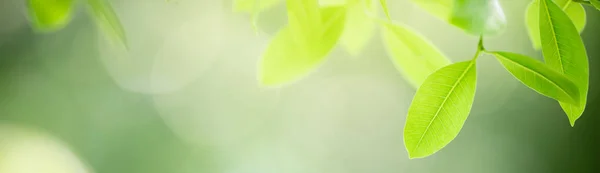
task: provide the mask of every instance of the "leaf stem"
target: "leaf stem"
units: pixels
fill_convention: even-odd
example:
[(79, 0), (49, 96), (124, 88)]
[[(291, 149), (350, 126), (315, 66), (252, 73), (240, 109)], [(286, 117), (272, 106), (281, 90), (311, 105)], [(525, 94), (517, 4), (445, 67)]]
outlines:
[(478, 47), (478, 51), (486, 51), (486, 50), (483, 43), (483, 36), (480, 36), (479, 38)]
[(475, 54), (475, 55), (472, 60), (474, 61), (477, 60), (477, 59), (480, 55), (482, 52), (486, 52), (486, 50), (483, 44), (483, 36), (481, 36), (480, 35), (479, 40), (476, 53)]

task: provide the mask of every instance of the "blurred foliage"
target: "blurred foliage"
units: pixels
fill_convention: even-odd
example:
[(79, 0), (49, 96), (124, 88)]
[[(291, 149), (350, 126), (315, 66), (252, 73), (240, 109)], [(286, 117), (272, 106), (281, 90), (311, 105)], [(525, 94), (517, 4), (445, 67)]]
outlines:
[[(293, 85), (275, 89), (260, 88), (257, 84), (256, 63), (269, 40), (286, 25), (285, 4), (280, 3), (253, 15), (257, 18), (258, 36), (253, 34), (246, 16), (232, 13), (233, 2), (200, 1), (148, 2), (111, 1), (127, 36), (128, 51), (110, 46), (111, 36), (96, 34), (96, 25), (75, 10), (69, 24), (52, 33), (41, 34), (26, 26), (26, 5), (17, 0), (0, 1), (0, 130), (0, 144), (19, 146), (0, 156), (0, 163), (14, 165), (19, 167), (2, 166), (1, 171), (16, 173), (14, 169), (32, 168), (24, 171), (39, 172), (34, 165), (67, 158), (68, 169), (87, 168), (89, 172), (182, 172), (325, 172), (330, 173), (395, 172), (594, 172), (600, 169), (597, 164), (600, 141), (598, 110), (593, 106), (588, 106), (575, 127), (566, 126), (566, 118), (555, 102), (522, 87), (491, 58), (480, 58), (476, 101), (467, 124), (463, 128), (459, 138), (431, 157), (409, 161), (402, 145), (402, 127), (409, 104), (414, 92), (409, 83), (403, 80), (386, 54), (383, 38), (349, 38), (344, 52), (333, 48), (320, 68)], [(441, 22), (406, 1), (388, 1), (389, 14), (396, 24), (411, 26), (451, 59), (458, 62), (472, 56), (474, 38), (458, 27)], [(508, 24), (502, 37), (490, 37), (486, 41), (489, 48), (523, 53), (538, 60), (541, 56), (529, 47), (524, 18), (526, 1), (498, 1), (505, 9)], [(598, 47), (598, 11), (583, 0), (588, 19), (582, 38), (588, 47)], [(598, 62), (590, 58), (590, 84), (588, 105), (597, 105), (598, 85), (596, 78)], [(354, 9), (355, 21), (385, 15), (384, 10), (364, 6), (364, 14)], [(1, 135), (16, 134), (29, 142), (15, 142)], [(596, 49), (588, 49), (590, 57), (600, 56)], [(21, 158), (36, 157), (23, 166)], [(361, 25), (354, 22), (346, 20), (343, 25)], [(23, 135), (22, 131), (33, 132), (40, 135)], [(9, 125), (23, 130), (5, 130)], [(371, 31), (365, 23), (365, 32)]]

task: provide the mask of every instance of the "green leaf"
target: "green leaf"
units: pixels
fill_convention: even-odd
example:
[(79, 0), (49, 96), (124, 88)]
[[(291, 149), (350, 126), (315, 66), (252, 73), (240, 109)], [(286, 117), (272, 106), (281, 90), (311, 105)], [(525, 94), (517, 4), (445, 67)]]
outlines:
[(331, 7), (327, 7), (321, 8), (321, 22), (322, 26), (320, 29), (319, 35), (314, 38), (319, 38), (319, 43), (310, 43), (317, 46), (315, 56), (319, 56), (323, 57), (328, 55), (329, 53), (338, 42), (343, 32), (346, 21), (347, 8), (344, 6), (333, 6)]
[(504, 31), (506, 27), (506, 18), (498, 0), (411, 0), (422, 8), (437, 17), (446, 21), (470, 34), (479, 36), (480, 35), (497, 35)]
[(566, 13), (557, 5), (550, 0), (541, 0), (540, 7), (540, 25), (542, 49), (543, 54), (546, 64), (569, 77), (574, 82), (578, 85), (580, 96), (579, 106), (577, 105), (561, 102), (561, 106), (567, 115), (569, 119), (571, 126), (574, 126), (575, 121), (581, 116), (585, 109), (589, 82), (589, 67), (587, 54), (582, 40), (575, 26)]
[(457, 136), (468, 116), (472, 106), (474, 98), (476, 86), (476, 67), (475, 60), (456, 63), (442, 68), (432, 74), (428, 77), (417, 91), (409, 108), (408, 114), (404, 130), (404, 142), (410, 158), (420, 158), (428, 156), (443, 148)]
[[(344, 6), (322, 8), (319, 13), (322, 18), (319, 22), (320, 28), (311, 28), (297, 25), (300, 29), (293, 30), (290, 24), (277, 33), (266, 49), (261, 60), (259, 70), (259, 79), (262, 84), (268, 86), (275, 86), (291, 82), (297, 80), (306, 75), (322, 63), (327, 55), (337, 42), (342, 33), (345, 21), (346, 10)], [(299, 35), (306, 35), (313, 42), (307, 42), (297, 37)], [(316, 29), (312, 31), (304, 31), (303, 28)], [(299, 34), (293, 32), (304, 32)]]
[(524, 84), (530, 88), (543, 95), (554, 99), (563, 102), (578, 105), (580, 100), (578, 86), (574, 83), (566, 76), (543, 63), (532, 58), (523, 55), (507, 52), (490, 52), (495, 55), (498, 60), (511, 74)]
[(380, 3), (383, 10), (388, 20), (392, 20), (391, 19), (388, 8), (387, 3), (387, 1), (385, 0), (380, 0)]
[(596, 9), (600, 10), (600, 0), (590, 0), (590, 2)]
[(92, 15), (95, 19), (97, 24), (105, 34), (118, 42), (122, 45), (126, 47), (128, 46), (126, 35), (125, 31), (117, 15), (113, 9), (111, 3), (106, 0), (87, 0), (90, 11)]
[(424, 37), (406, 26), (390, 23), (385, 21), (381, 21), (382, 27), (382, 35), (387, 52), (393, 61), (395, 66), (415, 88), (418, 88), (428, 76), (440, 68), (450, 64), (450, 60), (438, 49)]
[(260, 12), (273, 7), (282, 2), (284, 1), (282, 0), (235, 0), (233, 6), (233, 11), (236, 12), (245, 12), (253, 14), (253, 13)]
[(58, 30), (64, 28), (68, 24), (72, 17), (72, 13), (74, 4), (74, 0), (27, 0), (28, 9), (28, 13), (31, 21), (32, 26), (38, 31), (43, 32), (50, 32)]
[(321, 31), (322, 26), (319, 8), (319, 4), (317, 0), (286, 0), (287, 13), (288, 17), (288, 26), (290, 29), (295, 41), (299, 43), (298, 46), (307, 46), (315, 42), (320, 38), (314, 36), (318, 36)]
[(356, 3), (354, 4), (349, 4), (347, 8), (346, 21), (343, 34), (341, 38), (341, 43), (351, 55), (355, 56), (359, 54), (370, 40), (374, 34), (375, 30), (375, 25), (373, 21), (365, 12), (365, 5), (369, 5), (371, 4)]
[[(537, 50), (541, 49), (540, 31), (539, 20), (539, 0), (533, 0), (528, 6), (526, 12), (526, 25), (530, 39), (532, 43), (534, 48)], [(571, 0), (553, 0), (569, 17), (574, 24), (577, 29), (580, 34), (585, 27), (586, 23), (586, 14), (584, 9), (582, 5)]]

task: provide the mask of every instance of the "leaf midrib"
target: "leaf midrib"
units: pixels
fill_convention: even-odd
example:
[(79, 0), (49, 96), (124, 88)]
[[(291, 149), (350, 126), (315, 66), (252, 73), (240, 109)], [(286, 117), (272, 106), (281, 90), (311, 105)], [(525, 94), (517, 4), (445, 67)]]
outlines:
[(550, 30), (552, 34), (552, 38), (554, 39), (554, 44), (557, 49), (558, 53), (558, 57), (560, 64), (560, 71), (561, 73), (565, 73), (564, 68), (564, 63), (562, 59), (562, 52), (558, 44), (558, 40), (556, 36), (555, 26), (549, 11), (550, 11), (547, 4), (546, 0), (540, 0), (544, 2), (541, 2), (540, 5), (543, 3), (544, 5), (545, 10), (548, 17), (548, 22), (549, 22), (551, 26), (549, 30)]
[(475, 60), (471, 60), (468, 67), (465, 69), (461, 75), (456, 81), (444, 99), (440, 106), (436, 112), (434, 116), (426, 128), (424, 132), (421, 136), (414, 149), (414, 150), (418, 149), (424, 137), (428, 132), (428, 131), (432, 124), (437, 118), (442, 108), (443, 108), (447, 101), (449, 97), (454, 91), (458, 85), (464, 78), (465, 74), (471, 69), (474, 63), (475, 65)]

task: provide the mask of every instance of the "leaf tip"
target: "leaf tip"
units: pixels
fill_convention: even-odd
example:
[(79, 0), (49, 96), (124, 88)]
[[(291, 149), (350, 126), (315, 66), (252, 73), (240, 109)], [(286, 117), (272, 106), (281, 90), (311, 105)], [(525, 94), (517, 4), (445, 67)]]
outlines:
[(259, 79), (259, 83), (261, 87), (271, 87), (277, 85), (277, 82), (275, 82), (268, 80), (263, 79)]
[[(126, 38), (124, 37), (111, 37), (113, 38), (108, 38), (108, 43), (109, 41), (110, 46), (112, 46), (116, 48), (122, 49), (126, 51), (130, 51), (131, 49), (131, 48)], [(110, 36), (106, 34), (106, 33), (104, 34), (108, 36)]]
[(569, 122), (572, 128), (573, 126), (574, 128), (575, 123), (577, 119), (573, 118), (569, 118)]
[[(405, 148), (408, 154), (408, 158), (411, 160), (416, 159), (423, 158), (433, 154), (436, 152), (431, 153), (423, 152), (423, 150), (419, 150), (419, 148), (414, 146), (407, 145), (407, 141), (405, 140), (404, 139)], [(406, 137), (403, 138), (406, 139)]]
[(263, 71), (260, 71), (259, 74), (258, 79), (257, 79), (260, 86), (263, 87), (277, 87), (283, 84), (288, 83), (288, 81), (282, 79), (275, 76), (269, 75)]
[(422, 152), (412, 151), (407, 148), (408, 156), (410, 160), (418, 159), (423, 158), (424, 158), (433, 154), (434, 153), (426, 154)]
[(574, 127), (575, 123), (574, 121), (570, 121), (571, 128), (572, 127)]
[(259, 75), (257, 79), (259, 83), (262, 87), (266, 87), (274, 85), (276, 82), (270, 78), (265, 75), (264, 74), (263, 72), (259, 72)]
[(411, 150), (406, 144), (406, 140), (404, 141), (405, 143), (406, 148), (405, 146), (405, 148), (408, 154), (408, 158), (412, 160), (413, 159), (419, 158), (415, 156), (414, 151)]

